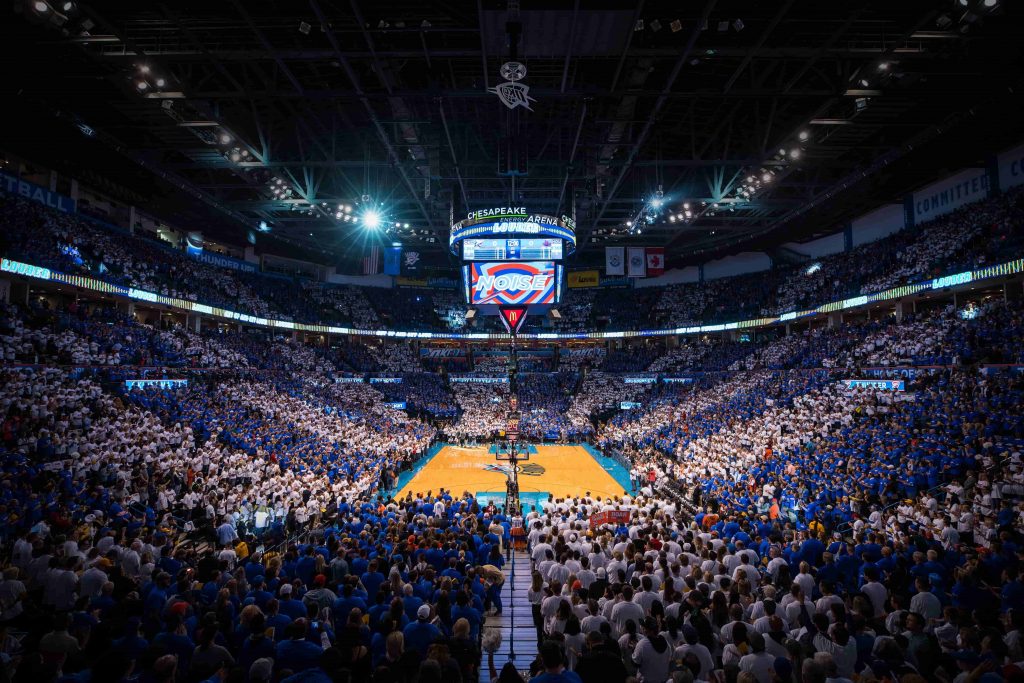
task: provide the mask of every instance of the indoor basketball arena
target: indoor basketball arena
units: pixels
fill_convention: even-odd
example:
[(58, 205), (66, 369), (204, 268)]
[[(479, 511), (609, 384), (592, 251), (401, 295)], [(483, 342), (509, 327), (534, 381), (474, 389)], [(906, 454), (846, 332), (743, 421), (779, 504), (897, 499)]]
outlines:
[(3, 59), (0, 159), (0, 683), (987, 683), (1024, 680), (1024, 32), (1019, 5), (1005, 0), (775, 0), (496, 0), (100, 1), (12, 0), (0, 11)]

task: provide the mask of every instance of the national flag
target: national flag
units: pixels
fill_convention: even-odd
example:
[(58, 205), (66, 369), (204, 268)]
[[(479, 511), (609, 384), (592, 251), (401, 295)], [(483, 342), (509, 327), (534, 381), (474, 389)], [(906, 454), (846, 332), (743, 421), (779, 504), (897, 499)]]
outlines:
[(381, 250), (379, 246), (372, 246), (368, 255), (363, 257), (362, 275), (372, 275), (379, 274), (381, 269)]
[(662, 275), (664, 272), (665, 266), (664, 247), (646, 247), (646, 273), (648, 277), (654, 277)]

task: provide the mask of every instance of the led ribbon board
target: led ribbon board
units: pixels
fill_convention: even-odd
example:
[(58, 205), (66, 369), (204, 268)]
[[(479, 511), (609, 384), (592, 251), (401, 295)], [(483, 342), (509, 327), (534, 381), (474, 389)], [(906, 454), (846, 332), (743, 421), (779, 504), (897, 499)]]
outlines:
[(847, 389), (856, 389), (860, 388), (875, 389), (887, 391), (905, 391), (905, 380), (874, 380), (852, 379), (843, 380), (844, 384)]
[(556, 238), (564, 241), (566, 253), (573, 253), (576, 247), (575, 222), (567, 216), (558, 217), (549, 215), (529, 213), (525, 207), (499, 207), (470, 212), (465, 220), (459, 221), (450, 227), (449, 246), (453, 254), (459, 254), (458, 244), (465, 239), (483, 237), (523, 236)]
[(470, 305), (521, 305), (556, 304), (557, 290), (555, 267), (553, 262), (519, 262), (479, 263), (475, 262), (466, 266), (468, 276), (469, 301)]

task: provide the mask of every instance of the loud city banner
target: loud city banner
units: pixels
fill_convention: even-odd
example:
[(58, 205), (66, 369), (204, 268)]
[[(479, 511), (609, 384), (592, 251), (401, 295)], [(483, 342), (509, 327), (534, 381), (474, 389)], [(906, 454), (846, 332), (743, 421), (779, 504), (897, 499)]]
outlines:
[(467, 299), (471, 305), (514, 305), (551, 304), (556, 303), (557, 295), (556, 269), (554, 263), (549, 261), (523, 262), (474, 263), (464, 266), (467, 289)]

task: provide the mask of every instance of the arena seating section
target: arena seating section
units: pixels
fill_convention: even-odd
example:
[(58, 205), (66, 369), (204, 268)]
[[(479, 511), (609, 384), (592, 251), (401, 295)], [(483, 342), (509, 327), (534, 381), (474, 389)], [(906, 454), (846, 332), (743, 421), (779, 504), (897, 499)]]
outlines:
[[(1021, 678), (1023, 612), (1021, 513), (1024, 509), (1024, 372), (982, 364), (1024, 364), (1024, 309), (1018, 300), (980, 300), (972, 318), (948, 305), (814, 329), (760, 331), (749, 343), (717, 337), (606, 347), (565, 346), (524, 358), (515, 385), (525, 439), (590, 443), (631, 470), (636, 485), (615, 500), (552, 500), (525, 516), (530, 549), (511, 553), (511, 518), (460, 490), (389, 498), (398, 478), (438, 443), (487, 441), (506, 423), (510, 383), (453, 382), (451, 376), (506, 377), (507, 355), (477, 350), (449, 363), (423, 357), (411, 345), (349, 338), (318, 345), (256, 329), (190, 331), (165, 319), (148, 323), (85, 295), (57, 308), (38, 297), (0, 308), (0, 530), (7, 567), (0, 588), (0, 651), (18, 680), (83, 681), (158, 680), (151, 668), (162, 653), (178, 654), (178, 681), (327, 681), (326, 666), (355, 681), (413, 681), (428, 648), (447, 644), (446, 681), (487, 679), (496, 639), (487, 614), (531, 604), (524, 613), (543, 654), (555, 641), (584, 680), (732, 680), (745, 671), (757, 682), (811, 680), (986, 680), (991, 675)], [(1017, 257), (1022, 252), (1023, 193), (1017, 190), (823, 261), (814, 275), (797, 266), (698, 284), (569, 292), (557, 330), (630, 330), (724, 321), (778, 313)], [(219, 269), (155, 242), (15, 198), (0, 197), (0, 256), (262, 316), (373, 329), (464, 330), (466, 310), (452, 293), (339, 286)], [(529, 594), (512, 593), (501, 572), (511, 558), (537, 571)], [(618, 509), (631, 517), (599, 539), (584, 534), (590, 514)], [(905, 393), (844, 386), (865, 367), (877, 378), (906, 379)], [(187, 387), (127, 389), (125, 379), (187, 378)]]

